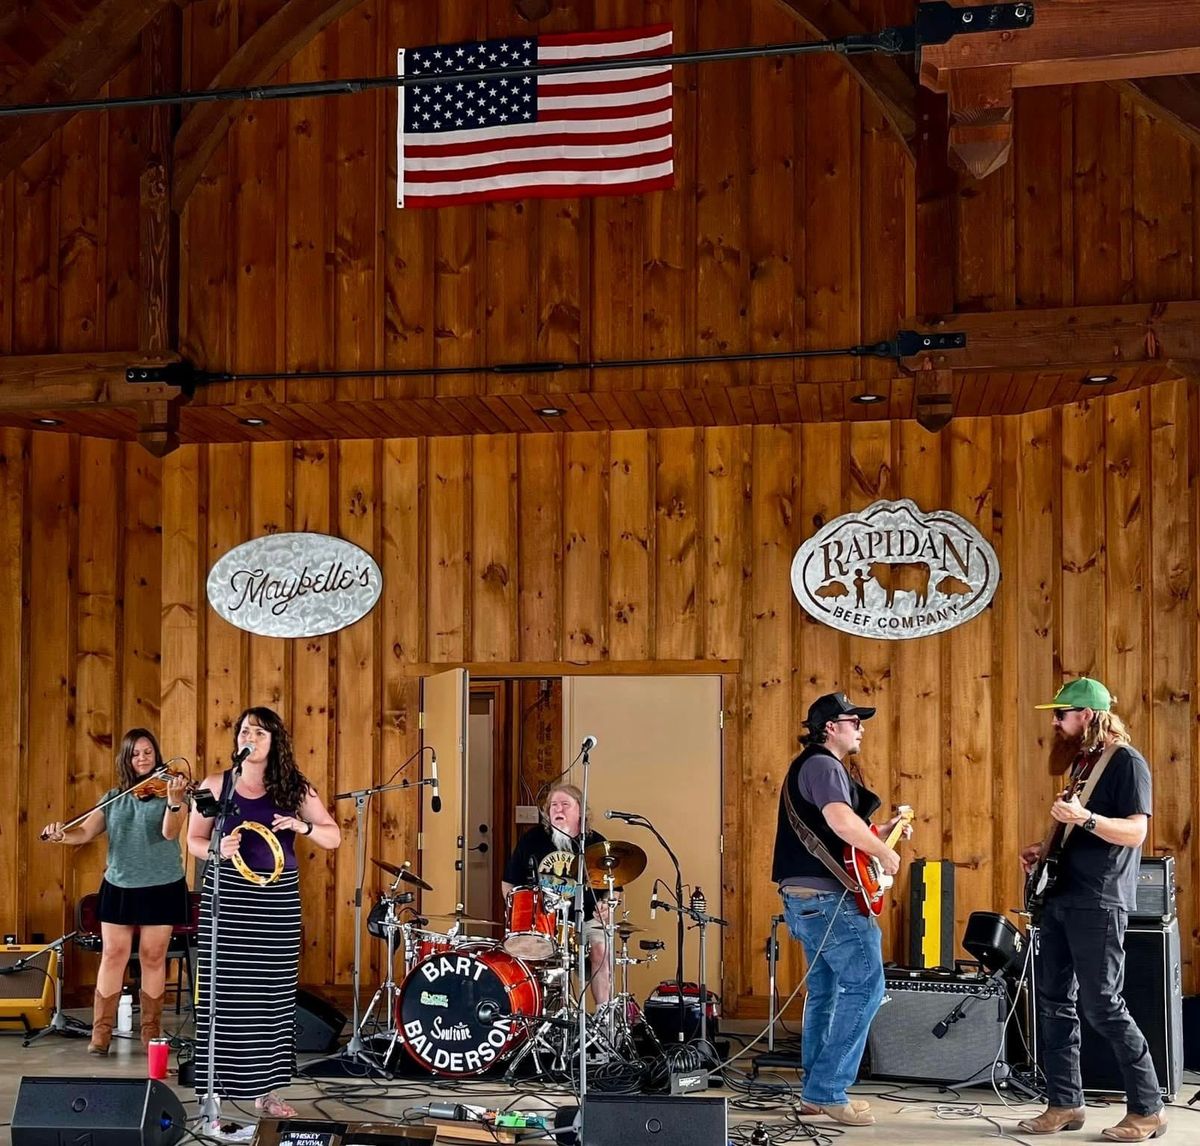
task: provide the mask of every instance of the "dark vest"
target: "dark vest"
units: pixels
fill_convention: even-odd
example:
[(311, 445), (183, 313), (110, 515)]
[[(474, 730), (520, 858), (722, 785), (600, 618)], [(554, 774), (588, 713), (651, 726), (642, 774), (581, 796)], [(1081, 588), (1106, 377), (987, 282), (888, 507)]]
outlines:
[[(772, 881), (818, 876), (832, 878), (832, 874), (824, 864), (807, 850), (792, 828), (781, 791), (778, 809), (772, 872)], [(807, 762), (817, 756), (832, 756), (822, 744), (806, 748), (790, 765), (785, 782), (798, 816), (821, 840), (835, 860), (841, 860), (845, 843), (827, 824), (820, 808), (803, 798), (799, 786), (800, 772)], [(867, 823), (881, 804), (880, 797), (856, 781), (847, 771), (852, 810)]]

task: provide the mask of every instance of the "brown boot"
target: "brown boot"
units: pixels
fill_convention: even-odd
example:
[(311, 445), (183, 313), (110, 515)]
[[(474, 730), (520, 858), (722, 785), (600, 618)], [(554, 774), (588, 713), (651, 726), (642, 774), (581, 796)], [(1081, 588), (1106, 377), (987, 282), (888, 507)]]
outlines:
[(150, 1040), (161, 1036), (161, 1021), (164, 999), (164, 994), (153, 998), (141, 990), (140, 994), (141, 1040), (144, 1047), (148, 1048)]
[[(814, 1115), (818, 1115), (824, 1112), (823, 1107), (807, 1102), (809, 1101), (801, 1099), (801, 1114), (810, 1116)], [(868, 1101), (864, 1100), (851, 1098), (848, 1105), (856, 1112), (870, 1111), (870, 1105)]]
[(1167, 1122), (1165, 1110), (1160, 1108), (1155, 1114), (1141, 1115), (1130, 1112), (1115, 1126), (1102, 1130), (1102, 1136), (1106, 1139), (1123, 1142), (1140, 1142), (1150, 1138), (1157, 1138), (1166, 1132)]
[(1035, 1118), (1024, 1120), (1018, 1123), (1018, 1130), (1024, 1133), (1035, 1135), (1056, 1133), (1060, 1131), (1080, 1130), (1084, 1124), (1085, 1111), (1083, 1107), (1075, 1108), (1049, 1106), (1044, 1112)]
[(853, 1103), (839, 1106), (829, 1105), (815, 1107), (819, 1112), (844, 1125), (859, 1126), (875, 1125), (876, 1119), (869, 1109), (856, 1109)]
[(88, 1048), (89, 1053), (102, 1056), (108, 1055), (120, 995), (120, 991), (108, 996), (102, 996), (97, 989), (94, 995), (94, 1004), (92, 1033)]

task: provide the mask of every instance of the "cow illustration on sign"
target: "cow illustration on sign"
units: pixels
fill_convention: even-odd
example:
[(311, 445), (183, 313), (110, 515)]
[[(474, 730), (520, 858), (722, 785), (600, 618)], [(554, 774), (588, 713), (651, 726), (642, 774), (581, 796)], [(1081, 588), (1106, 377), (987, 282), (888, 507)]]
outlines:
[(968, 520), (947, 511), (925, 512), (908, 499), (877, 503), (858, 513), (845, 515), (828, 522), (796, 552), (792, 567), (792, 587), (799, 602), (813, 617), (843, 631), (885, 639), (904, 639), (946, 630), (974, 617), (990, 603), (999, 579), (998, 561), (991, 545)]

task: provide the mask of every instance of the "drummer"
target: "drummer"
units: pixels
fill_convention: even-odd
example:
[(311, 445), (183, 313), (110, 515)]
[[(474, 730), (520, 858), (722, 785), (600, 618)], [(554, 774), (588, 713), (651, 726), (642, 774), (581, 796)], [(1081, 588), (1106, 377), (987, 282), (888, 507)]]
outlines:
[[(515, 888), (539, 886), (562, 895), (573, 896), (578, 872), (579, 841), (582, 813), (582, 792), (574, 784), (558, 782), (550, 788), (541, 821), (520, 838), (504, 869), (502, 889), (506, 899)], [(607, 937), (603, 924), (610, 910), (605, 892), (597, 894), (588, 886), (584, 894), (585, 917), (583, 936), (587, 943), (590, 962), (590, 981), (593, 997), (598, 1005), (607, 1002), (611, 994), (611, 970), (607, 956)], [(605, 840), (601, 833), (588, 829), (586, 844), (591, 845)]]

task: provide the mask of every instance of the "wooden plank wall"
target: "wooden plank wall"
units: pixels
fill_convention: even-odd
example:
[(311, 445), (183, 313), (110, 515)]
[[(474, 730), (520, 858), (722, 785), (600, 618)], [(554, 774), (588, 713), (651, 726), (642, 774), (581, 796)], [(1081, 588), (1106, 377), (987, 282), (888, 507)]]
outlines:
[[(767, 983), (761, 944), (777, 904), (768, 877), (777, 788), (812, 696), (838, 686), (881, 709), (866, 738), (865, 770), (883, 792), (919, 810), (913, 853), (957, 862), (959, 929), (971, 909), (1010, 910), (1019, 900), (1016, 847), (1039, 836), (1051, 784), (1044, 765), (1051, 723), (1032, 709), (1064, 675), (1091, 671), (1109, 682), (1156, 775), (1156, 806), (1150, 848), (1178, 855), (1183, 934), (1194, 939), (1200, 915), (1200, 850), (1195, 841), (1197, 724), (1197, 439), (1200, 399), (1179, 383), (1147, 390), (1020, 418), (958, 419), (939, 437), (906, 422), (393, 441), (185, 447), (160, 464), (132, 446), (7, 430), (0, 441), (0, 585), (6, 587), (5, 698), (0, 707), (0, 780), (18, 796), (0, 815), (0, 930), (55, 935), (69, 928), (74, 900), (96, 886), (104, 862), (100, 845), (70, 855), (36, 840), (42, 822), (91, 804), (110, 783), (112, 751), (126, 725), (144, 720), (161, 731), (164, 748), (213, 769), (229, 757), (232, 719), (247, 702), (276, 704), (294, 731), (299, 761), (324, 795), (388, 776), (417, 746), (418, 667), (431, 662), (519, 663), (600, 662), (651, 673), (657, 661), (726, 662), (726, 902), (732, 905), (725, 993), (730, 1010), (761, 1012)], [(894, 495), (958, 510), (999, 549), (1004, 578), (993, 607), (967, 626), (917, 642), (878, 642), (842, 635), (812, 622), (793, 601), (787, 572), (796, 545), (828, 517)], [(354, 539), (381, 561), (385, 602), (358, 625), (327, 638), (287, 642), (247, 636), (214, 617), (201, 597), (207, 566), (228, 547), (265, 531), (321, 529)], [(337, 856), (302, 848), (307, 917), (303, 977), (311, 983), (347, 983), (352, 949), (353, 809), (339, 805), (348, 843)], [(369, 854), (400, 861), (414, 852), (416, 801), (403, 792), (382, 803), (369, 820)], [(539, 746), (557, 727), (538, 707), (536, 678), (520, 689), (526, 781), (549, 774)], [(889, 954), (905, 958), (904, 881), (885, 918)], [(1184, 941), (1188, 990), (1200, 988), (1195, 942)], [(785, 945), (783, 984), (793, 981), (800, 967), (792, 945)], [(76, 956), (72, 982), (86, 982), (93, 962)]]

